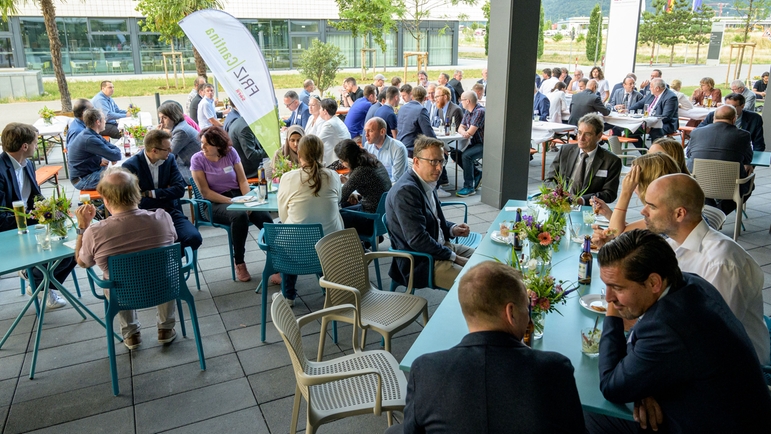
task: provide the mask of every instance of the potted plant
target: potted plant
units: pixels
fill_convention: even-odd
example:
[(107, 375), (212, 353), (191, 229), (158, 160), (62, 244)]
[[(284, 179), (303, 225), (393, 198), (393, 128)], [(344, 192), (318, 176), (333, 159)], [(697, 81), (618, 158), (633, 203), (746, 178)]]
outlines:
[(40, 116), (44, 121), (45, 124), (50, 125), (51, 125), (55, 116), (55, 115), (54, 111), (50, 109), (46, 106), (45, 106), (38, 112)]

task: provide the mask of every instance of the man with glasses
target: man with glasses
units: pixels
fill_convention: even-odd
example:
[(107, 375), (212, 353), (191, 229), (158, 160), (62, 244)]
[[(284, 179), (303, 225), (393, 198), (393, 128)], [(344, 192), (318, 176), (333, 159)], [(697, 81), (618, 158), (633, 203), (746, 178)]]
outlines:
[[(449, 289), (473, 252), (471, 248), (451, 243), (451, 238), (469, 235), (470, 228), (464, 223), (456, 224), (446, 220), (441, 208), (441, 204), (436, 194), (436, 183), (445, 164), (443, 143), (439, 140), (421, 135), (415, 141), (413, 167), (405, 172), (388, 193), (386, 205), (387, 222), (392, 245), (396, 249), (430, 254), (433, 258), (434, 284), (440, 288)], [(389, 273), (391, 278), (403, 285), (409, 280), (411, 263), (408, 259), (394, 258)], [(429, 259), (415, 256), (413, 282), (415, 288), (422, 288), (428, 285)]]
[(202, 238), (199, 232), (183, 213), (178, 201), (185, 193), (187, 185), (178, 168), (175, 157), (171, 152), (171, 134), (161, 129), (155, 129), (148, 132), (144, 140), (144, 149), (125, 161), (121, 166), (137, 176), (142, 199), (139, 203), (139, 209), (150, 210), (163, 209), (171, 216), (177, 236), (177, 240), (183, 249), (188, 246), (197, 251), (202, 243)]
[(287, 91), (284, 96), (284, 104), (287, 109), (291, 111), (291, 115), (286, 119), (284, 119), (287, 128), (294, 125), (298, 125), (304, 129), (310, 117), (310, 113), (309, 108), (306, 104), (299, 100), (298, 94), (294, 91)]
[(480, 187), (482, 176), (482, 171), (476, 168), (476, 161), (482, 158), (483, 152), (485, 113), (485, 108), (478, 104), (476, 92), (468, 91), (461, 94), (461, 103), (466, 112), (458, 128), (458, 133), (466, 139), (463, 143), (463, 146), (458, 146), (457, 150), (453, 153), (453, 157), (456, 163), (460, 161), (463, 172), (464, 181), (462, 189), (455, 194), (459, 197), (466, 197), (476, 194), (476, 189)]

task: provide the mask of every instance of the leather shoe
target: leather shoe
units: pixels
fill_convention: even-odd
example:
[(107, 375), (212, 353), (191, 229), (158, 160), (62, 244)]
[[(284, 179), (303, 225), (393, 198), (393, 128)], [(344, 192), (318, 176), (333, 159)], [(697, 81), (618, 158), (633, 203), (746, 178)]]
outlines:
[(136, 349), (141, 343), (141, 336), (139, 332), (137, 332), (137, 333), (127, 338), (125, 338), (123, 342), (126, 347), (130, 350)]
[(247, 282), (251, 280), (251, 276), (248, 271), (244, 262), (240, 264), (235, 264), (236, 276), (237, 280), (241, 281), (242, 282)]
[(175, 329), (158, 329), (158, 342), (164, 344), (171, 343), (175, 339), (177, 335)]

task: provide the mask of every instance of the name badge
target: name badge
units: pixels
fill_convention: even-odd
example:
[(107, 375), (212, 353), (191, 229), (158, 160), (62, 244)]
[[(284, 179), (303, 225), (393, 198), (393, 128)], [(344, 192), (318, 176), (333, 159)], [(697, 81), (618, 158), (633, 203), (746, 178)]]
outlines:
[[(233, 172), (233, 166), (228, 166), (223, 169), (225, 174)], [(607, 176), (607, 175), (608, 174), (604, 175)], [(605, 170), (604, 172), (606, 172)]]
[(601, 177), (603, 178), (608, 176), (608, 171), (606, 170), (598, 170), (596, 173), (596, 177)]

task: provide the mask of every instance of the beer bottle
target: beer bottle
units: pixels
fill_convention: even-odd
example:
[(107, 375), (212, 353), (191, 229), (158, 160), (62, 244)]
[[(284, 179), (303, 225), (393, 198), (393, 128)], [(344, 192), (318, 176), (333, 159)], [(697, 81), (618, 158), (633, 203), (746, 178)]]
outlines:
[(593, 258), (591, 252), (591, 241), (589, 235), (585, 235), (584, 239), (583, 250), (579, 258), (578, 281), (581, 284), (591, 284), (591, 279)]
[[(519, 236), (519, 234), (515, 229), (514, 245), (514, 249), (517, 251), (521, 251), (523, 247), (523, 243)], [(522, 221), (522, 212), (521, 208), (517, 208), (515, 220), (515, 225)]]

